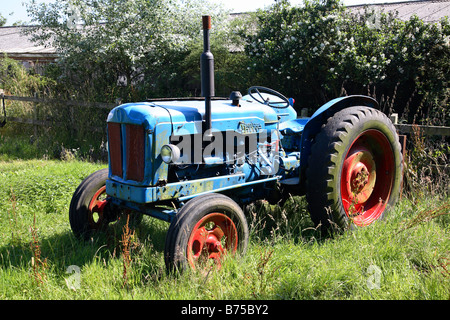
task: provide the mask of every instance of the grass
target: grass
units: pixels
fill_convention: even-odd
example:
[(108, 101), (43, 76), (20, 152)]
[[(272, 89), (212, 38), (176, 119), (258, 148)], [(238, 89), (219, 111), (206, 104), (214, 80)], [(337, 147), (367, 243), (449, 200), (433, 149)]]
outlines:
[(71, 232), (68, 217), (68, 209), (73, 192), (81, 181), (89, 174), (104, 167), (104, 165), (78, 161), (25, 160), (3, 159), (0, 163), (0, 299), (34, 300), (51, 299), (65, 300), (104, 299), (163, 299), (167, 300), (244, 299), (287, 299), (349, 299), (353, 300), (392, 299), (448, 300), (450, 296), (449, 260), (450, 256), (448, 196), (410, 200), (403, 198), (386, 219), (371, 226), (331, 238), (320, 238), (314, 229), (303, 198), (293, 198), (282, 208), (263, 206), (253, 208), (248, 217), (251, 233), (249, 248), (245, 256), (226, 259), (221, 270), (206, 275), (189, 271), (181, 275), (166, 274), (163, 255), (167, 223), (146, 217), (135, 233), (127, 232), (125, 237), (121, 237), (121, 232), (104, 234), (86, 242), (77, 240)]

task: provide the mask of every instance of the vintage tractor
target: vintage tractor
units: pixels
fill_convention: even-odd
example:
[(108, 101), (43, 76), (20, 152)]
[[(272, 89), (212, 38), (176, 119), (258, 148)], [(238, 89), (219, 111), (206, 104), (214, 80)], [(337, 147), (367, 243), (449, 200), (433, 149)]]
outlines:
[(238, 92), (232, 92), (229, 99), (214, 99), (213, 57), (209, 47), (210, 17), (203, 17), (204, 51), (201, 57), (202, 99), (163, 99), (119, 105), (110, 112), (107, 119), (109, 167), (94, 173), (85, 179), (75, 191), (70, 206), (70, 222), (73, 232), (80, 237), (89, 238), (93, 232), (121, 219), (125, 213), (138, 223), (143, 214), (170, 222), (165, 245), (165, 262), (168, 269), (203, 268), (205, 264), (220, 266), (223, 255), (245, 252), (248, 243), (249, 229), (242, 207), (259, 199), (266, 199), (274, 203), (285, 198), (287, 194), (306, 195), (313, 222), (324, 231), (366, 226), (383, 217), (399, 196), (402, 182), (402, 157), (399, 140), (393, 124), (378, 108), (377, 102), (370, 97), (357, 95), (337, 98), (320, 107), (310, 118), (298, 118), (292, 100), (271, 89), (257, 86), (250, 88), (247, 95), (243, 96)]

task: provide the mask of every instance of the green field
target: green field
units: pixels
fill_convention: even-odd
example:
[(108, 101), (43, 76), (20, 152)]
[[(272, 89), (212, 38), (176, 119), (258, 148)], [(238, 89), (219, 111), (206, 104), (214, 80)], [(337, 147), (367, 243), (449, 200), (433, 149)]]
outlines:
[(368, 227), (329, 238), (319, 238), (308, 215), (304, 198), (292, 198), (283, 208), (263, 206), (254, 209), (248, 216), (251, 233), (249, 248), (245, 256), (229, 258), (225, 261), (221, 270), (207, 274), (190, 272), (182, 274), (166, 274), (163, 254), (167, 223), (147, 217), (129, 239), (130, 260), (124, 259), (124, 247), (119, 226), (88, 241), (77, 240), (69, 228), (68, 209), (73, 192), (84, 177), (106, 165), (78, 161), (6, 160), (0, 163), (0, 299), (36, 300), (49, 299), (187, 299), (192, 300), (215, 299), (364, 299), (397, 299), (448, 300), (450, 296), (450, 236), (448, 207), (450, 199), (424, 196), (408, 200), (405, 196), (385, 220)]

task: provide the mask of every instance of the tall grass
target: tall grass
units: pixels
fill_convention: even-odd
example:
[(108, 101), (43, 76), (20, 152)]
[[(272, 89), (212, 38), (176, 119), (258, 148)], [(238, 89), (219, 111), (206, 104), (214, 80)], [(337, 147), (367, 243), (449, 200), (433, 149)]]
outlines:
[(410, 146), (406, 155), (405, 180), (405, 190), (408, 196), (413, 199), (418, 196), (420, 198), (426, 195), (449, 195), (450, 191), (450, 143), (448, 139), (432, 137), (425, 137), (419, 126), (414, 126), (412, 135), (408, 138)]
[[(448, 265), (450, 255), (448, 197), (423, 197), (412, 201), (405, 196), (386, 219), (368, 227), (332, 238), (321, 238), (314, 228), (307, 211), (304, 198), (293, 197), (282, 206), (271, 206), (264, 203), (248, 210), (248, 220), (251, 227), (250, 246), (245, 256), (227, 258), (221, 270), (206, 275), (189, 271), (180, 275), (166, 274), (163, 256), (165, 236), (168, 228), (167, 223), (147, 217), (134, 232), (109, 232), (98, 235), (90, 241), (79, 241), (72, 234), (68, 220), (68, 207), (73, 192), (83, 178), (105, 165), (78, 161), (20, 160), (0, 161), (0, 299), (206, 299), (450, 299)], [(44, 264), (36, 266), (37, 256)], [(431, 210), (442, 214), (427, 215)], [(35, 271), (41, 276), (36, 282)]]

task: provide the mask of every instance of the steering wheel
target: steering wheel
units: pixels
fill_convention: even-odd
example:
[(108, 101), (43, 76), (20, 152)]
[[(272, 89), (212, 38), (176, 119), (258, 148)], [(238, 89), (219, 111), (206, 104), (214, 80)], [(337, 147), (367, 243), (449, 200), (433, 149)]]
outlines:
[[(253, 86), (248, 89), (248, 93), (252, 99), (253, 98), (256, 101), (262, 104), (268, 105), (269, 106), (275, 108), (283, 109), (289, 107), (290, 104), (288, 98), (285, 97), (285, 96), (278, 92), (272, 89), (266, 87), (258, 86)], [(270, 97), (268, 97), (264, 98), (262, 93), (270, 94), (275, 96), (281, 99), (283, 101), (270, 101)], [(256, 97), (254, 95), (255, 93)]]

